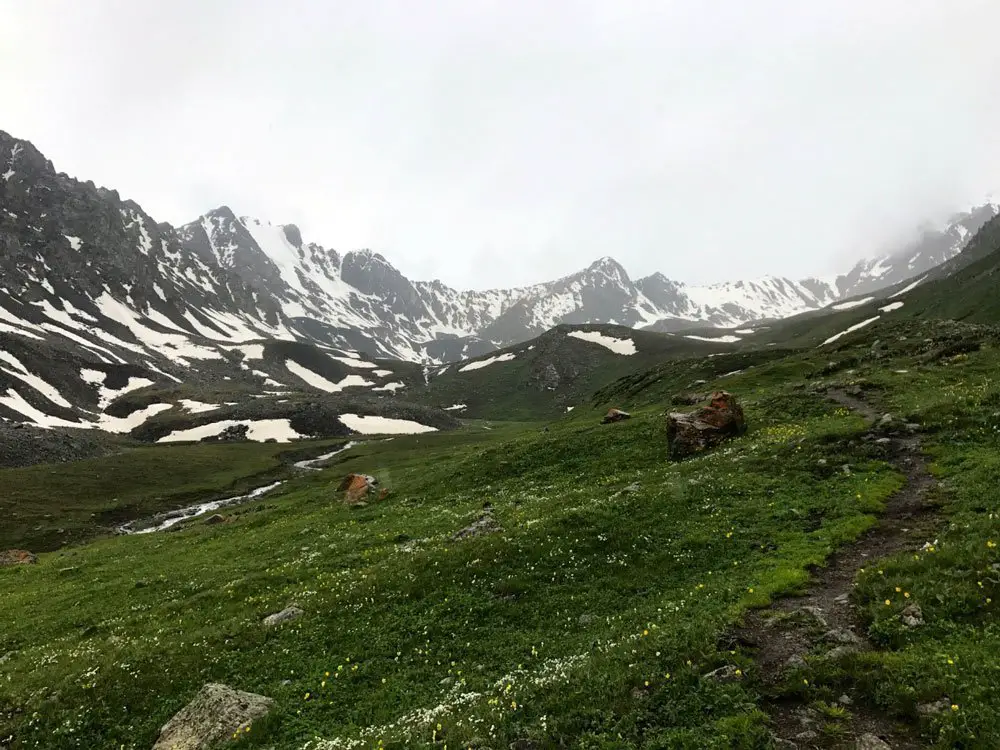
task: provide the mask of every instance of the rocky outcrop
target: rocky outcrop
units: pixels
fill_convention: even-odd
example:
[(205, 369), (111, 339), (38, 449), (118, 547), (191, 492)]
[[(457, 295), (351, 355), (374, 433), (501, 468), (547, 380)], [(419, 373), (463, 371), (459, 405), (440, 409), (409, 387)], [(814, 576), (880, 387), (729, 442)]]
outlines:
[(272, 699), (262, 695), (236, 690), (225, 685), (209, 683), (205, 685), (198, 693), (193, 700), (164, 725), (152, 750), (210, 750), (230, 739), (237, 733), (245, 731), (253, 722), (267, 714), (273, 703)]
[(611, 408), (606, 414), (602, 420), (602, 424), (609, 424), (631, 419), (631, 414), (622, 410), (615, 408)]
[(284, 623), (301, 617), (304, 613), (302, 609), (296, 606), (292, 605), (279, 612), (270, 615), (263, 620), (263, 626), (268, 629), (276, 627)]
[(668, 414), (667, 437), (670, 453), (673, 458), (680, 458), (702, 452), (718, 445), (724, 441), (743, 434), (747, 426), (743, 410), (733, 395), (723, 391), (713, 394), (710, 404), (694, 413), (672, 413)]

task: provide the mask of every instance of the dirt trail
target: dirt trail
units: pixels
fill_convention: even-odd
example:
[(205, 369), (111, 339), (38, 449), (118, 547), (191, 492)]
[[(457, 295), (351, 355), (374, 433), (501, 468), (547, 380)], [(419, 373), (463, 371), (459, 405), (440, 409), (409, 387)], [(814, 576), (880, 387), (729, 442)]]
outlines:
[[(757, 675), (765, 690), (778, 682), (804, 658), (816, 658), (818, 651), (867, 650), (873, 648), (849, 598), (859, 569), (881, 558), (921, 546), (927, 539), (934, 520), (929, 496), (936, 483), (927, 468), (918, 435), (902, 426), (883, 423), (881, 413), (861, 399), (839, 390), (830, 390), (827, 397), (872, 421), (875, 438), (888, 448), (888, 460), (905, 478), (905, 485), (889, 499), (878, 523), (856, 542), (837, 551), (823, 568), (813, 570), (813, 579), (805, 595), (776, 600), (770, 608), (752, 613), (735, 636), (739, 644), (754, 650)], [(851, 712), (848, 734), (838, 742), (825, 738), (819, 730), (826, 720), (802, 701), (766, 698), (762, 707), (770, 714), (779, 748), (855, 748), (863, 734), (874, 734), (895, 750), (921, 747), (911, 732), (848, 691), (844, 707)], [(835, 652), (825, 658), (837, 658)]]

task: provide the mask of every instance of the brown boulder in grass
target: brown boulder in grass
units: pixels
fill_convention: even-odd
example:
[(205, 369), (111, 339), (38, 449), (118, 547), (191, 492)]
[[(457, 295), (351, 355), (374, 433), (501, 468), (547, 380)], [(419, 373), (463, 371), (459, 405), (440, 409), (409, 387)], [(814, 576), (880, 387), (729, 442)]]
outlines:
[(667, 436), (671, 457), (680, 458), (710, 449), (729, 439), (742, 435), (747, 429), (744, 412), (734, 396), (724, 391), (713, 393), (711, 403), (694, 413), (672, 413), (668, 414)]
[(37, 556), (27, 550), (13, 549), (0, 551), (0, 567), (4, 567), (25, 564), (33, 564), (37, 563)]
[(602, 424), (608, 424), (623, 421), (631, 418), (631, 414), (616, 408), (611, 408), (602, 420)]

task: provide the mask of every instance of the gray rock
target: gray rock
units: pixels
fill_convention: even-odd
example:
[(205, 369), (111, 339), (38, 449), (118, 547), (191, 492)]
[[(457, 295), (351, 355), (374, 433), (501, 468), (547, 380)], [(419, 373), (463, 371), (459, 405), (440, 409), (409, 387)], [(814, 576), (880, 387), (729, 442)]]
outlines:
[(835, 604), (842, 605), (848, 605), (850, 601), (850, 593), (845, 593), (840, 595), (833, 600)]
[(858, 652), (859, 650), (856, 646), (850, 645), (841, 645), (832, 649), (823, 656), (826, 660), (837, 661), (844, 657)]
[(803, 606), (800, 611), (809, 615), (816, 622), (819, 627), (826, 627), (828, 623), (823, 609), (817, 606)]
[(784, 666), (786, 670), (799, 670), (806, 669), (808, 665), (804, 658), (798, 654), (794, 654), (786, 660)]
[(593, 615), (588, 613), (584, 613), (579, 616), (578, 620), (578, 624), (582, 626), (588, 625), (592, 623), (594, 619)]
[(833, 629), (824, 634), (824, 640), (833, 643), (853, 645), (861, 643), (861, 639), (850, 629)]
[(495, 518), (490, 508), (486, 508), (476, 521), (452, 535), (452, 540), (460, 540), (500, 532), (503, 530), (501, 525)]
[(849, 706), (853, 705), (854, 701), (846, 694), (842, 694), (838, 699), (838, 703), (844, 706)]
[(264, 628), (272, 628), (300, 617), (305, 613), (302, 609), (294, 605), (288, 607), (281, 611), (268, 616), (263, 621)]
[(740, 676), (736, 667), (732, 665), (726, 665), (703, 675), (704, 680), (721, 683), (733, 682), (738, 680)]
[(919, 704), (917, 708), (919, 714), (925, 716), (929, 716), (941, 713), (949, 709), (951, 705), (951, 701), (948, 697), (944, 697), (936, 701)]
[(225, 517), (220, 514), (214, 514), (209, 516), (202, 522), (206, 525), (213, 525), (223, 523), (226, 521)]
[(876, 438), (875, 443), (877, 444), (884, 445), (889, 444), (892, 442), (891, 438), (886, 437)]
[(818, 738), (818, 734), (814, 731), (810, 730), (806, 730), (796, 735), (794, 739), (800, 741), (805, 742), (809, 742), (814, 741)]
[(901, 613), (901, 618), (904, 625), (911, 629), (919, 627), (925, 624), (920, 606), (915, 603), (911, 603), (904, 608)]
[(205, 684), (193, 700), (164, 725), (152, 750), (209, 750), (231, 739), (234, 733), (242, 731), (256, 720), (267, 714), (274, 702), (266, 696), (234, 690), (224, 684)]
[(855, 744), (856, 750), (892, 750), (891, 746), (875, 735), (870, 733), (867, 733), (860, 736)]
[(904, 428), (911, 432), (916, 432), (920, 430), (920, 425), (916, 423), (905, 423)]

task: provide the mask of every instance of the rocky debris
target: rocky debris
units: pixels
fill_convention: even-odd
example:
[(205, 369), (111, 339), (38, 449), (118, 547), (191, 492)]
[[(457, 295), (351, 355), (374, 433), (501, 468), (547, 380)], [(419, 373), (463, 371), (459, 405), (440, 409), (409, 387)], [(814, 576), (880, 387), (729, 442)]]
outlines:
[(944, 697), (936, 701), (924, 703), (917, 706), (918, 713), (923, 716), (930, 716), (942, 713), (950, 708), (952, 702), (948, 697)]
[(348, 474), (340, 483), (338, 491), (344, 493), (344, 500), (347, 504), (356, 505), (363, 505), (372, 499), (383, 500), (390, 494), (388, 488), (379, 488), (379, 480), (374, 476), (362, 474)]
[(203, 438), (201, 442), (244, 442), (248, 440), (249, 426), (246, 424), (236, 424), (225, 428), (219, 434)]
[(850, 593), (845, 593), (840, 595), (833, 600), (837, 605), (845, 606), (850, 603)]
[(850, 696), (846, 694), (842, 694), (838, 699), (838, 703), (844, 706), (849, 706), (853, 705), (854, 701)]
[(0, 551), (0, 567), (5, 567), (23, 564), (33, 564), (37, 563), (37, 556), (27, 550), (13, 549)]
[(264, 628), (272, 628), (300, 617), (304, 614), (304, 610), (294, 605), (292, 605), (279, 612), (267, 616), (263, 621)]
[(738, 681), (741, 676), (741, 670), (732, 665), (726, 665), (703, 675), (703, 679), (713, 682), (722, 683), (726, 683)]
[(824, 658), (831, 661), (837, 661), (846, 656), (857, 653), (859, 649), (854, 645), (848, 645), (847, 644), (837, 646), (825, 654)]
[(851, 629), (833, 629), (824, 634), (824, 640), (833, 643), (851, 645), (856, 645), (861, 643), (861, 639)]
[(819, 606), (803, 606), (800, 611), (805, 614), (809, 615), (819, 627), (827, 627), (828, 623), (824, 611)]
[(203, 523), (206, 525), (214, 525), (223, 523), (227, 522), (225, 516), (218, 514), (212, 514), (205, 519)]
[(794, 671), (806, 669), (808, 665), (804, 658), (798, 654), (794, 654), (788, 658), (785, 663), (785, 669), (789, 671)]
[(734, 396), (724, 391), (713, 393), (711, 403), (693, 414), (683, 413), (670, 413), (668, 417), (667, 436), (670, 453), (673, 458), (680, 458), (710, 449), (729, 439), (743, 434), (746, 430), (746, 422), (743, 410)]
[(471, 524), (455, 533), (452, 537), (453, 541), (495, 533), (502, 531), (502, 527), (493, 514), (492, 504), (487, 501), (480, 516)]
[(255, 721), (267, 714), (274, 701), (266, 696), (236, 690), (225, 685), (209, 683), (200, 690), (193, 700), (164, 725), (152, 750), (209, 750), (232, 738), (235, 733), (243, 731)]
[(616, 408), (611, 408), (606, 414), (602, 420), (602, 424), (607, 424), (614, 423), (630, 419), (631, 418), (631, 414)]
[(867, 733), (860, 736), (855, 744), (856, 750), (891, 750), (891, 746), (874, 734)]
[(901, 613), (901, 618), (904, 625), (909, 628), (916, 628), (925, 625), (921, 609), (917, 603), (911, 603), (904, 608)]

